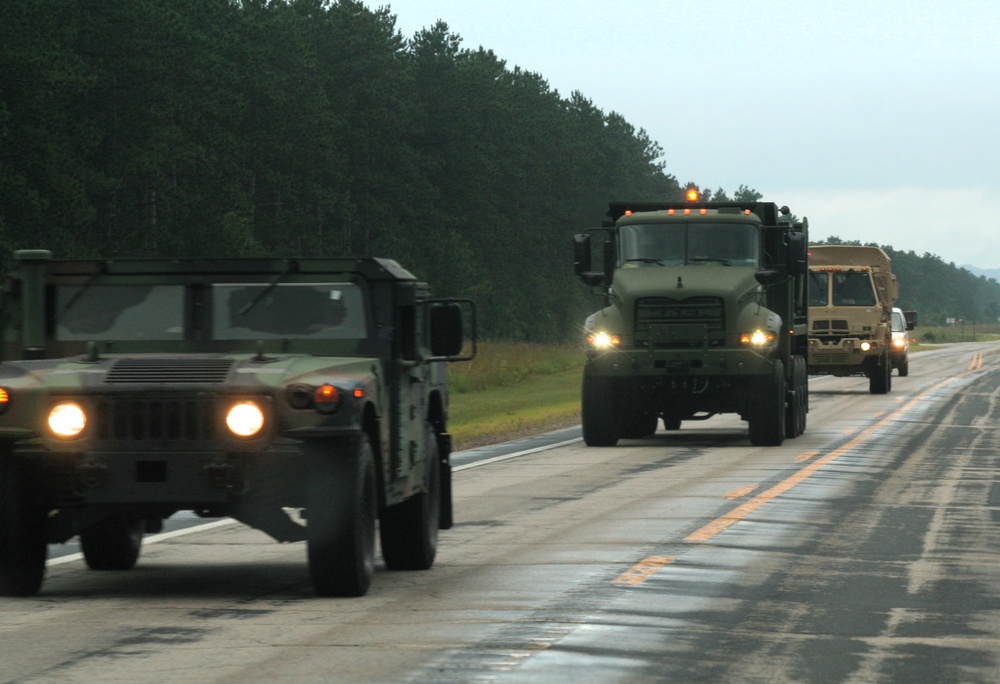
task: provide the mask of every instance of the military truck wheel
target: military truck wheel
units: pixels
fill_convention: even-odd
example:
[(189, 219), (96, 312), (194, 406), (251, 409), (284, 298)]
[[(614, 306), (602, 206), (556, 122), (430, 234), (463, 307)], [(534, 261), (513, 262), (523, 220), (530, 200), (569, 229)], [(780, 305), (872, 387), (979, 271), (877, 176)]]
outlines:
[(145, 526), (145, 520), (131, 518), (125, 515), (115, 514), (80, 531), (80, 545), (86, 563), (91, 570), (128, 570), (134, 568), (139, 558)]
[(614, 446), (618, 443), (617, 399), (616, 384), (613, 378), (595, 377), (584, 373), (582, 392), (581, 418), (584, 441), (589, 446)]
[(791, 365), (790, 382), (793, 394), (788, 402), (786, 412), (786, 437), (795, 438), (805, 432), (808, 403), (808, 378), (806, 361), (802, 356), (796, 355), (791, 358)]
[(318, 442), (308, 446), (308, 471), (306, 521), (307, 553), (310, 574), (315, 593), (322, 596), (362, 596), (367, 592), (374, 572), (375, 525), (377, 514), (376, 474), (371, 446), (366, 435), (350, 441), (350, 447), (343, 450), (335, 449), (333, 444)]
[(379, 527), (382, 555), (387, 567), (391, 570), (426, 570), (432, 566), (435, 558), (439, 527), (441, 498), (440, 461), (437, 451), (437, 441), (432, 427), (428, 424), (427, 433), (428, 466), (425, 470), (424, 486), (426, 490), (402, 503), (385, 508), (380, 517)]
[(672, 418), (664, 417), (663, 420), (665, 430), (670, 431), (675, 431), (680, 429), (682, 421), (680, 418)]
[(780, 359), (775, 359), (771, 373), (755, 381), (752, 395), (749, 399), (749, 433), (751, 444), (755, 446), (779, 446), (783, 443), (786, 432), (785, 422), (786, 414), (786, 382), (783, 365)]
[(44, 515), (42, 511), (33, 510), (23, 488), (17, 465), (7, 449), (0, 449), (0, 596), (31, 596), (37, 594), (44, 578), (47, 546), (44, 534)]
[(870, 369), (869, 379), (870, 381), (870, 394), (886, 394), (890, 392), (891, 388), (891, 384), (892, 370), (891, 363), (887, 355), (884, 355), (879, 359), (879, 363)]

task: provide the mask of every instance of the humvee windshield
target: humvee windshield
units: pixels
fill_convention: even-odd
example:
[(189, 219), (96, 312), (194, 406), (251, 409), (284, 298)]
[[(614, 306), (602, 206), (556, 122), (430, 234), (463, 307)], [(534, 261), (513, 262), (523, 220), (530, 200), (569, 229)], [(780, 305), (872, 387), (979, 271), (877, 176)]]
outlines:
[[(257, 283), (211, 284), (211, 335), (214, 340), (281, 339), (359, 339), (367, 336), (367, 317), (360, 287), (349, 283), (293, 283), (273, 285)], [(61, 341), (185, 340), (185, 304), (186, 288), (182, 285), (118, 285), (60, 286), (56, 288), (56, 310), (55, 337)]]
[(733, 223), (696, 223), (646, 224), (631, 224), (620, 227), (621, 253), (624, 268), (646, 265), (674, 266), (706, 264), (759, 267), (759, 234), (756, 225)]

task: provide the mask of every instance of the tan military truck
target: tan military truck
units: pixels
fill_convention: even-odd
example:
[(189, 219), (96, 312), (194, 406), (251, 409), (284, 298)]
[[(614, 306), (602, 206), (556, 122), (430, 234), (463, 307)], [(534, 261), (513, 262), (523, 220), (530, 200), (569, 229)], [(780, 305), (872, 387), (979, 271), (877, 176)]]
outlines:
[(885, 394), (891, 390), (892, 350), (891, 311), (899, 293), (897, 280), (891, 270), (891, 260), (882, 249), (872, 246), (834, 245), (813, 245), (809, 252), (809, 313), (808, 364), (810, 374), (828, 374), (838, 376), (864, 375), (868, 377), (870, 393)]

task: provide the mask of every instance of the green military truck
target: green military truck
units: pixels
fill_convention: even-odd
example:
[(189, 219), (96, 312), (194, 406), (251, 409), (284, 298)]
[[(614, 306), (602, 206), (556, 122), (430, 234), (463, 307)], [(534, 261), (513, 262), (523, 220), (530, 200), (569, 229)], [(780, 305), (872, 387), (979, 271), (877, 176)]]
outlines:
[(373, 575), (376, 522), (384, 561), (388, 569), (427, 569), (434, 561), (439, 530), (452, 526), (446, 361), (470, 358), (475, 350), (475, 309), (470, 301), (433, 299), (427, 286), (393, 261), (382, 259), (297, 259), (59, 260), (43, 249), (15, 252), (15, 266), (2, 283), (0, 309), (0, 595), (35, 595), (43, 582), (48, 544), (65, 542), (78, 535), (84, 560), (94, 570), (126, 570), (136, 565), (144, 533), (160, 531), (166, 518), (182, 510), (207, 518), (231, 517), (284, 542), (305, 540), (311, 584), (318, 595), (365, 595)]
[(582, 383), (582, 428), (585, 442), (591, 446), (611, 446), (623, 438), (642, 438), (655, 432), (660, 418), (667, 430), (678, 429), (683, 421), (704, 420), (721, 413), (737, 413), (749, 423), (749, 437), (753, 445), (777, 445), (804, 432), (808, 407), (806, 348), (808, 325), (807, 290), (807, 220), (793, 222), (787, 209), (765, 202), (694, 202), (677, 203), (635, 202), (611, 203), (605, 225), (575, 237), (575, 269), (581, 280), (605, 298), (606, 306), (587, 318), (585, 325), (587, 359)]
[(808, 360), (810, 373), (840, 376), (866, 376), (869, 380), (869, 391), (873, 394), (885, 394), (891, 391), (893, 362), (892, 355), (892, 308), (899, 295), (899, 284), (891, 269), (891, 260), (883, 250), (874, 246), (836, 245), (814, 245), (809, 248), (809, 276), (810, 322)]

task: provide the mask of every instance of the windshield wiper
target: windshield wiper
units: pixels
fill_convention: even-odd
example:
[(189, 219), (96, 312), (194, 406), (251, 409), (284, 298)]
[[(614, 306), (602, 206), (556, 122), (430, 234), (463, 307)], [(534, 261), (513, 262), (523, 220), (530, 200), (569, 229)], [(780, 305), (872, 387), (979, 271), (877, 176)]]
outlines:
[(281, 273), (277, 274), (263, 290), (255, 297), (244, 305), (236, 314), (243, 315), (247, 313), (256, 306), (259, 302), (276, 288), (281, 280), (288, 275), (299, 270), (299, 263), (295, 260), (288, 260), (286, 268)]
[(634, 258), (626, 259), (626, 263), (636, 262), (645, 263), (651, 263), (661, 265), (666, 265), (662, 259), (648, 258), (643, 257), (641, 258)]

